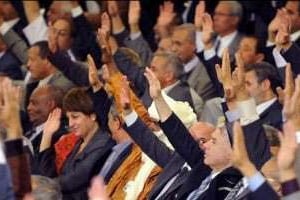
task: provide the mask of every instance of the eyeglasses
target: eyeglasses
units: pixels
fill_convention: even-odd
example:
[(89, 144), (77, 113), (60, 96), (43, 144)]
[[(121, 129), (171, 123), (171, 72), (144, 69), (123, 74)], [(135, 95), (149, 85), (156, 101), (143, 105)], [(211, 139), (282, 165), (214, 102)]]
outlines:
[(53, 27), (49, 28), (49, 30), (52, 34), (62, 36), (68, 36), (71, 34), (66, 30), (60, 30)]
[(214, 16), (222, 16), (220, 17), (224, 16), (224, 17), (228, 16), (229, 17), (236, 16), (236, 14), (230, 13), (214, 12), (213, 15)]

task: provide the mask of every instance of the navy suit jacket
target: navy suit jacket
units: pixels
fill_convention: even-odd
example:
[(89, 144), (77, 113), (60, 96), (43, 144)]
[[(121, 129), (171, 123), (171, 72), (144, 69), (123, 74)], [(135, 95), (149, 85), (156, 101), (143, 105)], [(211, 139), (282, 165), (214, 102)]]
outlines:
[(17, 80), (21, 80), (23, 79), (23, 75), (21, 69), (21, 64), (16, 57), (15, 57), (8, 51), (6, 51), (2, 57), (0, 59), (0, 73), (5, 75), (12, 79)]
[(276, 100), (273, 104), (262, 113), (259, 116), (261, 121), (263, 125), (264, 124), (270, 125), (276, 128), (281, 130), (282, 128), (282, 123), (283, 125), (282, 118), (282, 109), (283, 109), (281, 104), (280, 104), (278, 100)]

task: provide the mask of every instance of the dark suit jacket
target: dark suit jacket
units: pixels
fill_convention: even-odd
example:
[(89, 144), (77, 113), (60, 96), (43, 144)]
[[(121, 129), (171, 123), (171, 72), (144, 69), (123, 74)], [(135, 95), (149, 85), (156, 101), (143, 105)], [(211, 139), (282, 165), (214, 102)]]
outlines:
[(294, 74), (297, 75), (300, 73), (300, 69), (299, 68), (300, 64), (299, 57), (300, 52), (300, 48), (295, 42), (287, 51), (282, 54), (282, 55), (285, 59), (287, 62), (291, 63), (291, 67)]
[(277, 194), (267, 182), (265, 182), (254, 192), (249, 193), (246, 197), (247, 199), (248, 200), (263, 200), (267, 198), (269, 200), (278, 200), (280, 199)]
[(82, 152), (76, 155), (79, 149), (80, 145), (80, 141), (77, 142), (74, 148), (69, 155), (65, 161), (62, 169), (60, 175), (56, 174), (55, 159), (55, 153), (53, 148), (49, 148), (39, 154), (39, 162), (41, 174), (45, 176), (52, 177), (58, 176), (58, 179), (60, 183), (62, 192), (63, 192), (64, 199), (87, 199), (87, 189), (93, 176), (94, 176), (98, 173), (109, 154), (114, 143), (108, 134), (108, 133), (98, 130)]
[[(123, 162), (128, 156), (131, 152), (132, 148), (132, 144), (131, 144), (126, 148), (125, 148), (114, 162), (110, 168), (108, 172), (104, 178), (103, 176), (105, 184), (106, 183), (109, 183), (110, 179), (114, 174), (115, 171), (121, 166)], [(103, 167), (104, 165), (106, 163), (103, 163)]]
[(276, 100), (273, 104), (262, 113), (259, 116), (262, 124), (265, 124), (270, 125), (278, 129), (282, 129), (283, 122), (282, 121), (282, 109), (283, 109), (281, 104), (280, 104), (278, 100)]
[[(155, 199), (160, 192), (164, 187), (166, 183), (178, 173), (180, 172), (181, 168), (185, 162), (177, 153), (171, 150), (155, 136), (141, 120), (137, 118), (136, 122), (129, 127), (125, 127), (125, 128), (133, 140), (137, 143), (144, 153), (145, 153), (158, 165), (163, 168), (163, 170), (158, 177), (155, 184), (150, 193), (148, 199)], [(183, 177), (178, 181), (173, 183), (160, 199), (168, 199), (166, 198), (183, 184), (187, 177)]]
[(0, 73), (5, 75), (11, 78), (12, 79), (17, 80), (21, 80), (23, 79), (23, 75), (21, 69), (21, 64), (16, 57), (15, 57), (8, 51), (6, 51), (2, 57), (0, 59)]

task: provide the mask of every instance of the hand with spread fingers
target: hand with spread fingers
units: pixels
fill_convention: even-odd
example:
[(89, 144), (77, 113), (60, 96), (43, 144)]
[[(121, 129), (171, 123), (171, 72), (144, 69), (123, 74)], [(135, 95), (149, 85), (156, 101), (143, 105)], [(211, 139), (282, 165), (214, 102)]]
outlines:
[(157, 25), (160, 26), (169, 26), (172, 22), (176, 15), (176, 13), (174, 11), (174, 4), (170, 1), (164, 1), (164, 4), (162, 5), (160, 5), (160, 9), (159, 16), (157, 20)]
[[(287, 121), (291, 121), (297, 130), (299, 130), (300, 128), (300, 100), (299, 102), (300, 94), (300, 77), (299, 74), (295, 80), (295, 90), (291, 93), (287, 92), (287, 94), (285, 94), (284, 101), (283, 113), (285, 118)], [(289, 85), (288, 87), (290, 87)]]
[(139, 27), (140, 13), (141, 9), (140, 2), (138, 1), (130, 1), (129, 4), (128, 20), (129, 26), (130, 24), (130, 29), (131, 33), (136, 33), (140, 31)]
[(12, 81), (8, 78), (5, 78), (1, 80), (0, 85), (0, 92), (1, 90), (0, 97), (0, 122), (3, 127), (7, 130), (7, 139), (10, 140), (20, 138), (22, 135), (22, 131), (20, 117), (19, 113), (20, 111), (20, 88), (12, 85)]
[(87, 57), (89, 73), (89, 82), (91, 86), (92, 87), (94, 92), (95, 92), (101, 89), (103, 85), (99, 79), (97, 70), (94, 60), (90, 54)]
[(292, 95), (295, 89), (295, 86), (293, 77), (293, 73), (291, 68), (291, 64), (289, 63), (287, 63), (285, 70), (285, 86), (283, 90), (281, 87), (277, 87), (276, 90), (278, 94), (279, 103), (284, 104), (284, 101), (285, 97), (290, 98), (291, 98)]
[(233, 128), (234, 137), (233, 140), (233, 146), (232, 161), (232, 165), (236, 168), (240, 170), (243, 174), (244, 176), (251, 177), (257, 171), (254, 165), (250, 160), (248, 154), (245, 143), (244, 134), (244, 133), (241, 126), (239, 122), (235, 122)]
[(199, 2), (196, 7), (194, 20), (194, 24), (197, 30), (200, 31), (202, 30), (202, 22), (203, 16), (205, 12), (205, 1), (199, 1)]
[(52, 137), (56, 131), (58, 131), (59, 128), (61, 123), (62, 110), (59, 108), (55, 108), (49, 115), (47, 120), (45, 123), (43, 131), (43, 134), (41, 142), (39, 151), (41, 152), (50, 147), (51, 145)]
[(219, 81), (223, 84), (225, 98), (229, 101), (241, 101), (245, 100), (249, 98), (249, 95), (245, 89), (245, 75), (244, 64), (239, 53), (236, 53), (235, 55), (237, 66), (234, 72), (232, 74), (231, 71), (230, 61), (228, 49), (224, 49), (223, 55), (222, 58), (222, 66), (221, 68), (219, 64), (216, 65), (216, 70)]
[(295, 163), (298, 146), (296, 139), (296, 130), (292, 122), (288, 121), (284, 124), (283, 129), (284, 133), (278, 133), (279, 135), (280, 142), (280, 146), (277, 158), (277, 163), (281, 182), (284, 182), (295, 178), (296, 177), (295, 170)]

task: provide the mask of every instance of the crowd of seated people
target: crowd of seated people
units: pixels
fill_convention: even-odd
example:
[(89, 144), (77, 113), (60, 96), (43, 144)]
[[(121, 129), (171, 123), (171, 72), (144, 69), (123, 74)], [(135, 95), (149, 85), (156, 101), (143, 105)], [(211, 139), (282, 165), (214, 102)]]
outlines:
[(98, 0), (80, 1), (0, 1), (0, 200), (159, 200), (179, 199), (196, 200), (300, 200), (300, 147), (300, 41), (300, 1), (213, 1), (191, 0), (148, 1), (144, 0), (128, 1), (102, 1)]

